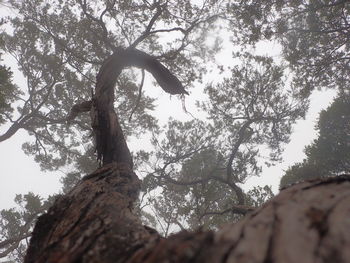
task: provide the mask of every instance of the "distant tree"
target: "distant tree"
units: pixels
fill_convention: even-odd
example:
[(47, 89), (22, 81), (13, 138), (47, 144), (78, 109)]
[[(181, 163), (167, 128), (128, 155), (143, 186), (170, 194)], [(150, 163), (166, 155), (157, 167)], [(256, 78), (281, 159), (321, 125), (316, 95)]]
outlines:
[[(292, 100), (294, 90), (285, 86), (284, 80), (283, 67), (275, 65), (271, 58), (244, 54), (239, 57), (241, 64), (233, 67), (230, 76), (217, 84), (209, 85), (206, 89), (209, 98), (208, 102), (203, 103), (199, 106), (208, 114), (208, 119), (204, 121), (195, 120), (184, 123), (174, 120), (168, 123), (163, 137), (160, 133), (154, 136), (152, 142), (155, 148), (154, 156), (147, 156), (149, 172), (144, 179), (144, 191), (150, 191), (150, 203), (155, 204), (157, 213), (164, 225), (163, 229), (185, 226), (194, 229), (200, 226), (211, 228), (216, 228), (223, 223), (236, 220), (256, 206), (260, 205), (273, 195), (268, 187), (257, 188), (245, 194), (241, 187), (249, 177), (261, 175), (263, 160), (268, 164), (275, 164), (279, 159), (284, 143), (288, 142), (292, 125), (297, 119), (302, 117), (307, 106), (307, 100)], [(152, 189), (163, 190), (158, 197), (152, 197)]]
[(347, 90), (350, 83), (350, 69), (349, 65), (350, 57), (350, 42), (349, 38), (350, 32), (350, 2), (346, 0), (284, 1), (252, 1), (230, 2), (229, 13), (233, 15), (230, 19), (232, 26), (239, 28), (240, 33), (235, 35), (233, 41), (238, 44), (246, 43), (254, 44), (260, 41), (275, 40), (282, 46), (283, 57), (294, 74), (293, 83), (299, 87), (303, 96), (307, 96), (316, 88), (327, 87)]
[(30, 239), (33, 228), (38, 216), (44, 213), (52, 205), (54, 198), (50, 197), (45, 201), (39, 196), (29, 192), (28, 194), (22, 195), (16, 195), (15, 200), (17, 207), (9, 209), (4, 209), (0, 211), (0, 259), (5, 257), (16, 262), (22, 262), (26, 253), (27, 246)]
[(13, 74), (9, 68), (3, 65), (0, 65), (0, 124), (4, 124), (7, 120), (12, 118), (12, 114), (14, 110), (12, 105), (11, 105), (14, 101), (18, 99), (18, 97), (21, 93), (17, 86), (13, 83), (12, 77), (12, 73)]
[(298, 163), (289, 168), (286, 173), (282, 178), (280, 183), (281, 187), (286, 186), (286, 185), (307, 179), (328, 176), (337, 175), (350, 172), (350, 93), (343, 93), (335, 99), (331, 106), (321, 112), (316, 127), (319, 133), (318, 138), (314, 140), (314, 142), (305, 148), (306, 159), (302, 163)]

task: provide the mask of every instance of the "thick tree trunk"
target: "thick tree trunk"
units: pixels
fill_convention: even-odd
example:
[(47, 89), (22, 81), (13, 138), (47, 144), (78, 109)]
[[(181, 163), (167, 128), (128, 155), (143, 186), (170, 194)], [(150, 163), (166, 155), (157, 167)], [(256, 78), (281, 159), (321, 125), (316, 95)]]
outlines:
[(323, 262), (350, 262), (350, 175), (301, 183), (284, 190), (261, 208), (251, 213), (238, 223), (225, 226), (216, 233), (199, 231), (194, 233), (182, 232), (166, 239), (161, 238), (152, 230), (143, 226), (139, 220), (132, 212), (132, 202), (136, 199), (139, 181), (134, 173), (128, 168), (112, 163), (87, 176), (68, 195), (58, 199), (48, 213), (40, 217), (35, 227), (25, 262), (59, 263), (78, 262), (215, 262)]
[(140, 181), (127, 165), (123, 166), (114, 162), (98, 170), (94, 173), (87, 176), (66, 196), (59, 197), (51, 209), (38, 219), (27, 253), (25, 262), (40, 262), (44, 263), (53, 262), (111, 262), (112, 258), (118, 259), (122, 262), (129, 258), (135, 250), (149, 240), (152, 236), (132, 212), (132, 205), (138, 194)]
[(132, 170), (132, 159), (113, 108), (115, 82), (121, 71), (128, 66), (138, 66), (151, 72), (163, 89), (172, 94), (182, 94), (186, 93), (178, 79), (174, 76), (161, 64), (150, 56), (140, 51), (132, 49), (128, 50), (118, 49), (103, 65), (97, 77), (96, 93), (92, 101), (73, 111), (74, 114), (85, 111), (91, 107), (92, 124), (95, 134), (98, 156), (104, 166), (86, 177), (68, 194), (57, 199), (47, 213), (38, 218), (25, 259), (25, 263), (69, 263), (150, 262), (252, 262), (256, 263), (289, 262), (350, 262), (350, 176), (339, 177), (307, 182), (293, 186), (283, 191), (279, 195), (259, 209), (249, 214), (239, 223), (226, 226), (216, 233), (199, 231), (195, 233), (182, 232), (166, 239), (161, 238), (154, 230), (143, 225), (133, 211), (133, 204), (137, 198), (140, 187), (140, 181)]

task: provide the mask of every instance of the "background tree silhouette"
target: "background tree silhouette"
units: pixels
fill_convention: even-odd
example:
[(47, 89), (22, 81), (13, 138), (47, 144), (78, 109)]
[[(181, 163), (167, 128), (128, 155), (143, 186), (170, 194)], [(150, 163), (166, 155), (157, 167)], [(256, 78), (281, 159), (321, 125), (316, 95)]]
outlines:
[(335, 99), (331, 106), (321, 112), (316, 128), (319, 132), (318, 138), (314, 140), (314, 142), (305, 148), (306, 158), (302, 163), (298, 163), (289, 168), (280, 183), (281, 187), (300, 181), (313, 178), (330, 176), (334, 176), (345, 173), (349, 173), (350, 167), (349, 143), (350, 129), (350, 98), (348, 94), (341, 94), (343, 95)]

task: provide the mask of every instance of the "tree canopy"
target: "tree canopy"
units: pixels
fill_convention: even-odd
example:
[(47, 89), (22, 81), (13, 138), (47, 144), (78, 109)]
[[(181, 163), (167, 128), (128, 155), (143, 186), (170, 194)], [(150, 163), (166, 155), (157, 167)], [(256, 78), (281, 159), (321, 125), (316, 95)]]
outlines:
[(0, 65), (0, 124), (1, 124), (5, 123), (7, 119), (11, 119), (12, 118), (12, 114), (14, 110), (12, 104), (18, 97), (21, 93), (17, 86), (13, 83), (12, 77), (12, 73), (10, 69), (3, 65)]
[[(97, 133), (102, 131), (86, 112), (94, 108), (94, 99), (99, 88), (94, 89), (99, 79), (110, 81), (109, 74), (117, 77), (114, 91), (107, 96), (115, 98), (114, 104), (123, 135), (129, 141), (141, 136), (151, 142), (152, 148), (132, 149), (130, 160), (142, 180), (138, 212), (145, 221), (166, 235), (177, 229), (194, 229), (200, 226), (215, 228), (225, 222), (234, 221), (273, 196), (269, 186), (261, 186), (245, 192), (242, 187), (249, 177), (260, 175), (263, 167), (280, 161), (284, 145), (288, 143), (293, 123), (304, 117), (308, 107), (308, 97), (314, 88), (336, 88), (348, 97), (349, 75), (349, 3), (345, 1), (314, 1), (307, 3), (300, 1), (237, 1), (215, 0), (191, 1), (135, 0), (131, 1), (43, 0), (9, 0), (8, 5), (17, 16), (9, 16), (1, 35), (3, 53), (13, 57), (25, 79), (25, 83), (18, 83), (20, 89), (10, 83), (11, 75), (6, 67), (0, 69), (1, 84), (0, 103), (0, 121), (9, 127), (0, 137), (0, 142), (9, 139), (21, 128), (34, 138), (22, 145), (25, 153), (33, 156), (43, 170), (50, 171), (64, 169), (66, 175), (62, 180), (64, 187), (62, 191), (66, 194), (83, 175), (88, 174), (104, 163), (103, 154), (114, 145), (107, 141), (93, 143)], [(325, 112), (319, 120), (320, 139), (307, 149), (308, 160), (307, 174), (312, 174), (316, 163), (326, 165), (333, 174), (347, 170), (340, 167), (346, 159), (346, 148), (337, 153), (327, 150), (338, 138), (341, 147), (347, 146), (349, 120), (345, 117), (337, 122), (346, 107), (337, 105), (328, 118)], [(183, 101), (185, 94), (205, 86), (197, 103), (198, 116), (189, 121), (179, 121), (174, 115), (165, 126), (159, 124), (156, 112), (156, 98), (143, 88), (157, 85), (170, 94), (179, 94)], [(5, 232), (11, 227), (3, 223), (4, 238), (14, 242), (0, 243), (0, 249), (7, 251), (9, 246), (18, 248), (14, 257), (19, 258), (22, 239), (28, 237), (34, 221), (18, 220), (18, 230), (26, 226), (26, 232)], [(254, 48), (270, 41), (278, 43), (282, 50), (280, 58), (257, 55)], [(230, 62), (223, 66), (216, 56), (227, 46), (233, 51)], [(38, 215), (46, 210), (46, 203), (36, 196), (36, 202), (43, 202), (40, 209), (35, 210)], [(17, 211), (10, 210), (0, 217), (8, 223), (6, 216), (17, 216)], [(230, 35), (230, 43), (223, 46), (222, 34)], [(339, 130), (339, 135), (332, 134), (332, 129)], [(330, 156), (336, 156), (336, 161), (330, 162)], [(121, 72), (114, 72), (122, 63)], [(125, 55), (128, 61), (120, 62)]]
[(236, 16), (231, 18), (232, 26), (239, 27), (239, 34), (235, 35), (235, 43), (242, 43), (255, 44), (262, 40), (272, 40), (278, 42), (282, 48), (283, 58), (289, 67), (294, 73), (293, 83), (299, 87), (302, 96), (308, 96), (312, 90), (324, 87), (348, 90), (349, 82), (349, 52), (350, 48), (349, 43), (349, 17), (350, 7), (347, 0), (284, 1), (280, 0), (272, 2), (270, 1), (253, 1), (236, 2), (229, 3), (231, 12)]
[(285, 186), (292, 183), (306, 179), (329, 176), (333, 176), (350, 172), (350, 156), (349, 152), (350, 148), (349, 140), (350, 132), (350, 98), (349, 94), (342, 94), (342, 96), (336, 98), (331, 106), (321, 112), (316, 127), (319, 133), (318, 138), (305, 148), (306, 157), (302, 163), (298, 163), (289, 168), (284, 176), (281, 180), (281, 186)]

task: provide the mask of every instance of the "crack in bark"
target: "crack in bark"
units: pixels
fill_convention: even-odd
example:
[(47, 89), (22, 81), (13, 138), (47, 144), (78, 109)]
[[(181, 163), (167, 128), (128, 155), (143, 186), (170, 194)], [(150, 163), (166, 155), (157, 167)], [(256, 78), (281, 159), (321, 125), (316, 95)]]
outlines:
[[(94, 233), (94, 237), (91, 241), (91, 237), (90, 239), (90, 243), (84, 248), (82, 252), (76, 255), (76, 262), (84, 262), (84, 257), (87, 255), (89, 255), (89, 252), (97, 242), (99, 238), (107, 233), (107, 230), (103, 230), (99, 232), (101, 233)], [(104, 221), (100, 218), (98, 218), (100, 221), (102, 226), (103, 224), (104, 226)], [(80, 256), (83, 255), (83, 257)], [(103, 229), (102, 227), (101, 229)]]
[(278, 203), (272, 201), (273, 213), (273, 220), (271, 224), (271, 228), (272, 230), (269, 237), (267, 250), (264, 262), (262, 263), (272, 263), (274, 262), (273, 257), (273, 250), (275, 245), (275, 241), (278, 231), (278, 225), (279, 219), (277, 213)]
[[(204, 236), (200, 243), (199, 241), (199, 246), (195, 251), (195, 252), (189, 260), (195, 260), (203, 253), (200, 252), (208, 250), (207, 249), (209, 244), (213, 244), (214, 238), (214, 234), (211, 232), (203, 232)], [(189, 261), (191, 262), (193, 261)]]
[[(330, 224), (329, 222), (329, 218), (332, 214), (332, 213), (342, 201), (348, 198), (349, 198), (350, 194), (344, 196), (337, 200), (333, 206), (329, 209), (327, 209), (324, 213), (322, 210), (322, 218), (317, 218), (317, 222), (311, 222), (310, 228), (315, 228), (319, 235), (319, 241), (317, 245), (317, 250), (313, 253), (315, 254), (315, 258), (323, 258), (323, 257), (320, 253), (320, 249), (319, 249), (324, 241), (325, 237), (326, 239), (329, 232), (329, 228)], [(326, 258), (324, 262), (328, 262)], [(331, 258), (334, 260), (335, 257)], [(316, 215), (317, 217), (320, 215)], [(313, 215), (310, 216), (313, 217)], [(312, 220), (312, 218), (309, 219)]]
[(223, 262), (228, 262), (229, 258), (231, 254), (235, 249), (241, 240), (244, 238), (245, 234), (244, 234), (246, 227), (245, 223), (244, 225), (240, 230), (239, 236), (238, 237), (236, 241), (232, 243), (232, 244), (229, 248), (225, 254), (224, 252), (223, 258)]
[[(65, 213), (69, 208), (72, 203), (72, 201), (67, 198), (63, 196), (59, 196), (55, 201), (53, 207), (48, 210), (47, 214), (42, 215), (47, 217), (47, 216), (51, 217), (51, 214), (56, 214), (54, 210), (53, 212), (53, 208), (56, 203), (60, 203), (60, 207), (63, 207), (63, 209), (61, 208), (60, 214), (59, 218), (63, 218), (63, 216)], [(54, 234), (59, 226), (57, 223), (56, 225), (54, 225), (52, 230), (50, 231), (50, 235), (48, 236), (48, 240), (51, 240), (52, 238), (53, 232)], [(65, 202), (66, 202), (66, 206), (65, 206), (61, 204)], [(55, 219), (51, 221), (55, 222), (57, 220)], [(39, 220), (41, 217), (41, 216), (37, 219)], [(35, 230), (34, 228), (33, 233)], [(50, 221), (52, 220), (47, 220)]]
[(70, 234), (80, 223), (86, 216), (90, 210), (91, 206), (95, 204), (97, 201), (98, 197), (102, 195), (102, 193), (96, 192), (94, 197), (80, 210), (79, 216), (78, 218), (73, 224), (66, 232), (62, 237), (63, 238)]

